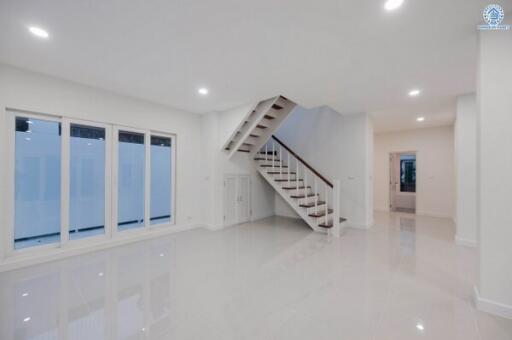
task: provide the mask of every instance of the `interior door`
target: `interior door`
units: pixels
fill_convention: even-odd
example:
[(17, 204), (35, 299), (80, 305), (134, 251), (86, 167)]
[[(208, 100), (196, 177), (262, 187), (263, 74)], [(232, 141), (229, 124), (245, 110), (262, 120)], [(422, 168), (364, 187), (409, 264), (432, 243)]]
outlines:
[(250, 180), (249, 176), (239, 176), (238, 179), (238, 198), (237, 202), (238, 208), (238, 223), (244, 223), (250, 221)]
[(389, 199), (390, 211), (394, 211), (396, 208), (396, 167), (396, 161), (397, 155), (395, 154), (390, 154), (389, 163)]
[(224, 190), (223, 195), (224, 217), (223, 215), (224, 222), (224, 226), (228, 226), (233, 225), (237, 223), (237, 208), (238, 204), (237, 183), (237, 178), (233, 176), (226, 176), (224, 179)]

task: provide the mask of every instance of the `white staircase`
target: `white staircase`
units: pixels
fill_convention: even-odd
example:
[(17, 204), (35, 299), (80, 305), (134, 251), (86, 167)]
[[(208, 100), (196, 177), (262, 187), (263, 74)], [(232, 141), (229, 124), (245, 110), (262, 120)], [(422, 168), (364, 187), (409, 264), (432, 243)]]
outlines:
[(275, 136), (273, 134), (296, 106), (297, 104), (283, 96), (277, 96), (259, 102), (245, 115), (235, 130), (223, 146), (229, 158), (238, 152), (245, 152), (256, 161), (258, 171), (295, 211), (313, 230), (339, 236), (346, 220), (340, 217), (340, 180), (329, 181)]
[(271, 136), (270, 140), (265, 143), (255, 155), (254, 159), (257, 163), (258, 171), (268, 182), (294, 210), (313, 230), (339, 236), (346, 220), (340, 217), (340, 180), (329, 181), (275, 136)]
[(277, 129), (289, 114), (298, 104), (282, 96), (277, 96), (266, 100), (260, 101), (253, 109), (249, 111), (227, 141), (223, 147), (228, 153), (229, 159), (237, 152), (244, 152), (248, 153), (252, 156), (268, 141), (270, 137)]

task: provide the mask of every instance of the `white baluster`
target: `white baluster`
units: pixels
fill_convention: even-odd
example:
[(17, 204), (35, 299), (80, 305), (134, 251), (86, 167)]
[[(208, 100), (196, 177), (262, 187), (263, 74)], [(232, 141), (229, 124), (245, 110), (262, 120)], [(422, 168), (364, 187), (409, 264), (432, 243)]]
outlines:
[(316, 195), (315, 206), (315, 215), (319, 214), (318, 213), (318, 204), (319, 196), (318, 194), (317, 179), (315, 175), (314, 180), (314, 191)]
[(290, 156), (289, 150), (287, 153), (288, 154), (287, 158), (288, 172), (288, 187), (290, 187), (291, 183), (291, 177), (290, 173), (291, 169)]
[(265, 146), (265, 163), (268, 163), (268, 143), (266, 143)]
[(327, 225), (328, 219), (328, 187), (326, 183), (325, 186), (325, 216), (324, 221), (325, 219), (325, 225)]
[(279, 156), (280, 172), (280, 177), (282, 180), (283, 169), (283, 165), (282, 152), (282, 148), (280, 144), (279, 146)]
[(299, 194), (299, 179), (298, 181), (299, 177), (299, 162), (297, 158), (296, 160), (296, 172), (295, 176), (296, 184), (296, 189), (297, 197)]
[(307, 169), (304, 165), (304, 179), (303, 183), (304, 187), (304, 193), (306, 200), (307, 203), (309, 201), (309, 198), (306, 196), (308, 196), (307, 183)]
[(275, 169), (275, 142), (273, 142), (272, 160), (272, 167), (274, 171)]

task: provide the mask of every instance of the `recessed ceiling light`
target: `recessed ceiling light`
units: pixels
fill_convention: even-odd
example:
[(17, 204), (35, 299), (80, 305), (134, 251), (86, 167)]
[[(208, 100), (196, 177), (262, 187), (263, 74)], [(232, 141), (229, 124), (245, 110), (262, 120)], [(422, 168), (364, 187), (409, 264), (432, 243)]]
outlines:
[(162, 253), (161, 252), (159, 256), (161, 257), (164, 257), (164, 254)]
[(414, 89), (408, 92), (409, 96), (413, 97), (417, 96), (422, 92), (418, 89)]
[(417, 329), (421, 331), (425, 330), (424, 329), (424, 326), (420, 323), (419, 322), (416, 326)]
[(31, 317), (27, 317), (22, 320), (25, 322), (27, 322), (31, 320)]
[(30, 137), (26, 137), (25, 140), (30, 141), (32, 139)]
[(23, 292), (22, 297), (25, 297), (29, 295), (29, 293), (24, 293)]
[(98, 276), (102, 277), (104, 275), (103, 272), (99, 272), (101, 273), (98, 273)]
[(422, 122), (426, 119), (423, 117), (418, 117), (417, 120), (418, 122)]
[(34, 35), (40, 38), (47, 39), (49, 38), (49, 33), (45, 30), (41, 28), (33, 26), (30, 26), (29, 29), (30, 32)]
[(391, 11), (396, 9), (400, 7), (403, 4), (404, 0), (387, 0), (384, 5), (384, 7), (387, 11)]
[(204, 88), (199, 88), (198, 91), (199, 94), (204, 96), (207, 95), (208, 95), (209, 91), (208, 89), (203, 87)]

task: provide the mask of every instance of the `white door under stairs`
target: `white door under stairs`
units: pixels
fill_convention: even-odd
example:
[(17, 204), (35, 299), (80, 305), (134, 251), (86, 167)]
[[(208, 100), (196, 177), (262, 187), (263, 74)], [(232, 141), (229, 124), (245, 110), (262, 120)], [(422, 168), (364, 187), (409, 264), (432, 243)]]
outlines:
[(248, 222), (250, 219), (250, 177), (247, 175), (227, 175), (224, 177), (223, 196), (223, 202), (224, 210), (223, 214), (224, 226), (228, 226)]

